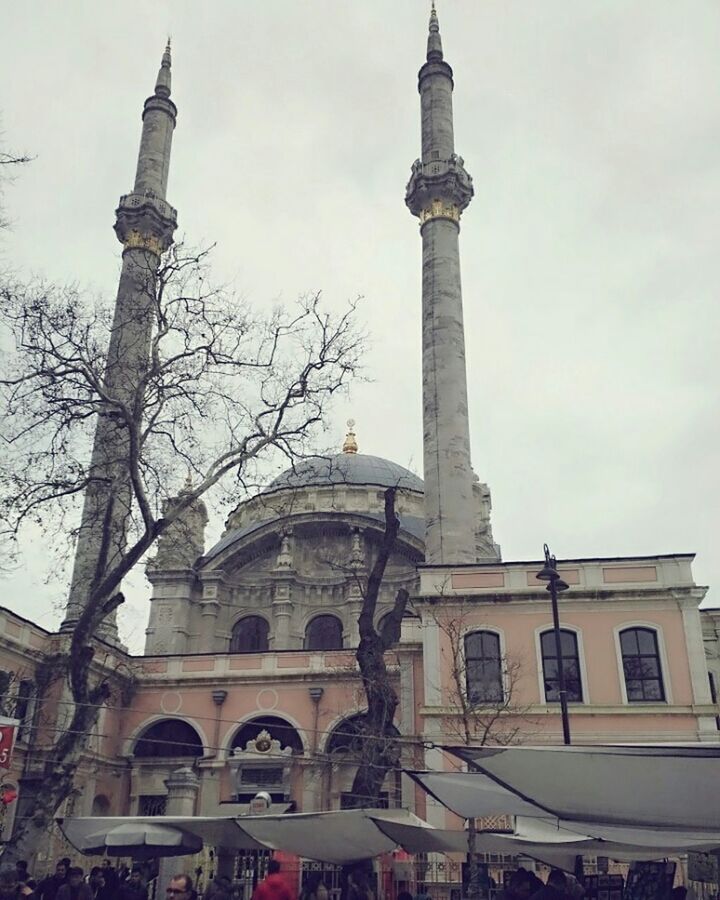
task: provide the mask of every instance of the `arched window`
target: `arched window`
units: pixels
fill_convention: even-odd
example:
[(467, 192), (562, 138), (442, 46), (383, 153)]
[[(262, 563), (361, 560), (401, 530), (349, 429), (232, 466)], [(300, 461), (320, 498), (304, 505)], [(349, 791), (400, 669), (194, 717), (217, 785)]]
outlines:
[(110, 809), (110, 802), (108, 798), (105, 794), (98, 794), (93, 798), (92, 809), (90, 815), (93, 816), (107, 816)]
[(500, 640), (496, 633), (488, 631), (479, 631), (468, 634), (464, 639), (467, 700), (472, 704), (493, 703), (502, 702), (504, 693), (503, 689)]
[(307, 624), (305, 635), (305, 650), (331, 650), (342, 649), (343, 645), (342, 623), (335, 615), (318, 615)]
[(247, 616), (236, 622), (233, 628), (230, 644), (230, 653), (263, 652), (269, 650), (268, 638), (269, 626), (266, 620), (259, 616)]
[(642, 702), (665, 701), (665, 694), (656, 632), (650, 628), (637, 627), (624, 630), (620, 634), (620, 642), (627, 698), (628, 702)]
[[(563, 671), (566, 691), (567, 702), (583, 702), (583, 695), (577, 636), (574, 631), (560, 630)], [(541, 636), (541, 647), (545, 698), (546, 702), (559, 702), (560, 698), (559, 694), (558, 661), (556, 649), (555, 635), (553, 631), (546, 631)]]
[[(361, 713), (342, 720), (335, 727), (331, 733), (327, 742), (326, 753), (331, 754), (359, 757), (362, 751), (362, 746), (365, 739), (365, 714)], [(397, 738), (401, 735), (393, 724), (388, 731), (388, 737)]]
[(193, 727), (188, 723), (179, 719), (165, 719), (154, 723), (144, 731), (135, 744), (134, 757), (139, 758), (176, 757), (198, 757), (202, 755), (203, 751), (202, 741)]
[(244, 750), (249, 741), (256, 740), (261, 731), (266, 731), (270, 734), (271, 738), (280, 742), (281, 748), (291, 747), (294, 753), (302, 754), (304, 749), (301, 737), (297, 731), (289, 722), (277, 716), (261, 716), (243, 724), (236, 733), (231, 743), (231, 749), (236, 749)]

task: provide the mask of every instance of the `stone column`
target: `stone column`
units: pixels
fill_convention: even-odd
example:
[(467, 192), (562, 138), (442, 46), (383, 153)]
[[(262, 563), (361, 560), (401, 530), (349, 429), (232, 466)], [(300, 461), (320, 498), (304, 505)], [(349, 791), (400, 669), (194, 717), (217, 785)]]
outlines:
[[(164, 783), (168, 790), (166, 812), (166, 816), (193, 816), (200, 784), (198, 777), (190, 767), (181, 767), (173, 772)], [(178, 858), (165, 858), (160, 860), (156, 896), (157, 900), (163, 900), (166, 895), (166, 890), (173, 875), (186, 870)]]

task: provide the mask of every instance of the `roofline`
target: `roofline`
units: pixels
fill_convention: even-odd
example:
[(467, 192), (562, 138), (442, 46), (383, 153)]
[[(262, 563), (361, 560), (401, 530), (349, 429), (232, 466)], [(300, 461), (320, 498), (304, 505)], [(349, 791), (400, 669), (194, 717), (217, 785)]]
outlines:
[(57, 631), (51, 631), (39, 625), (35, 622), (17, 613), (13, 610), (4, 606), (0, 606), (0, 612), (5, 612), (40, 631), (49, 636), (58, 633)]
[[(610, 562), (623, 562), (643, 560), (658, 560), (685, 559), (694, 560), (697, 553), (648, 554), (641, 554), (625, 556), (582, 557), (557, 559), (557, 565), (563, 565), (577, 563)], [(419, 563), (417, 568), (432, 569), (456, 569), (470, 568), (474, 569), (484, 567), (493, 568), (507, 566), (519, 566), (538, 565), (542, 563), (542, 559), (537, 558), (528, 560), (484, 560), (472, 563), (439, 563), (435, 564), (427, 563)]]

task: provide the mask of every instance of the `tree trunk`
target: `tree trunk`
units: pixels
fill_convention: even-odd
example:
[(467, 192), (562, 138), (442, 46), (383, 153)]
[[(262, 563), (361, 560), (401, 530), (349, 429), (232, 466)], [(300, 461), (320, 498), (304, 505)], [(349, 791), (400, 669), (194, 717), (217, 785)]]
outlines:
[(408, 593), (403, 588), (398, 592), (393, 610), (388, 614), (388, 625), (383, 635), (378, 634), (373, 623), (380, 589), (388, 560), (395, 544), (400, 526), (395, 510), (395, 488), (389, 488), (385, 493), (385, 529), (377, 558), (369, 576), (359, 620), (360, 641), (356, 654), (368, 706), (364, 724), (361, 758), (352, 784), (352, 802), (355, 807), (377, 806), (384, 781), (388, 772), (399, 764), (399, 744), (393, 733), (393, 723), (399, 699), (389, 677), (384, 657), (385, 651), (400, 637), (400, 625), (408, 600)]

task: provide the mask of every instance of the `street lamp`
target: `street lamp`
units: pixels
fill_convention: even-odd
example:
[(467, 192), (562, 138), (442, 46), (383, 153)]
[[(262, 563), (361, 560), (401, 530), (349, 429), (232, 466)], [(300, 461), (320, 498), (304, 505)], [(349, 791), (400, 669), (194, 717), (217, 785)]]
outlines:
[(546, 589), (551, 595), (554, 634), (557, 662), (558, 691), (560, 702), (564, 745), (571, 745), (567, 700), (567, 694), (565, 682), (558, 608), (558, 593), (568, 590), (569, 586), (559, 575), (555, 556), (551, 555), (547, 544), (543, 544), (545, 563), (541, 571), (537, 573), (536, 578), (548, 582)]

